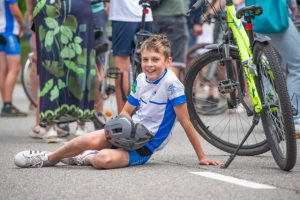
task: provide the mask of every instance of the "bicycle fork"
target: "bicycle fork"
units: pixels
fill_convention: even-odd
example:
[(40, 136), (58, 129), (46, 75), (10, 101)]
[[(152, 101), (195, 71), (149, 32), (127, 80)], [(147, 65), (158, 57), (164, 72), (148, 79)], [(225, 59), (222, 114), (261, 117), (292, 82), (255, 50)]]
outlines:
[[(224, 44), (223, 51), (224, 58), (223, 59), (227, 74), (227, 80), (219, 82), (219, 88), (220, 92), (225, 93), (229, 93), (230, 97), (228, 101), (228, 107), (232, 109), (233, 108), (237, 107), (238, 103), (237, 100), (238, 98), (246, 110), (248, 117), (254, 114), (251, 127), (250, 128), (243, 139), (234, 152), (230, 156), (227, 160), (224, 165), (220, 167), (224, 169), (228, 167), (234, 159), (239, 151), (250, 135), (255, 127), (259, 122), (260, 117), (260, 113), (262, 110), (262, 104), (256, 89), (256, 86), (253, 78), (257, 75), (255, 65), (247, 61), (241, 64), (244, 66), (241, 66), (248, 84), (251, 99), (254, 104), (254, 112), (248, 107), (243, 99), (243, 94), (239, 82), (235, 82), (234, 75), (234, 67), (232, 62), (232, 58), (230, 56), (230, 49), (229, 44)], [(238, 91), (236, 95), (236, 90)]]

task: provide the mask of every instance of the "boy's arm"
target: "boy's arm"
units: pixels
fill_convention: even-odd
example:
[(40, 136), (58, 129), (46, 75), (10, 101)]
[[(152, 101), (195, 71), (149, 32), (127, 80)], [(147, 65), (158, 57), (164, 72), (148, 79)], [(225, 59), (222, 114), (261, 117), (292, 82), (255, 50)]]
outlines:
[(186, 103), (182, 104), (181, 104), (174, 107), (175, 112), (178, 119), (184, 129), (186, 134), (196, 153), (200, 164), (207, 165), (220, 165), (223, 163), (222, 162), (215, 160), (209, 160), (206, 156), (203, 150), (198, 136), (191, 122), (190, 121)]
[(131, 116), (133, 112), (136, 107), (127, 102), (126, 102), (120, 114), (126, 115), (127, 116), (131, 118)]
[(9, 8), (12, 14), (17, 21), (20, 27), (19, 37), (22, 37), (24, 33), (24, 21), (23, 16), (19, 8), (17, 3), (11, 3), (9, 6)]

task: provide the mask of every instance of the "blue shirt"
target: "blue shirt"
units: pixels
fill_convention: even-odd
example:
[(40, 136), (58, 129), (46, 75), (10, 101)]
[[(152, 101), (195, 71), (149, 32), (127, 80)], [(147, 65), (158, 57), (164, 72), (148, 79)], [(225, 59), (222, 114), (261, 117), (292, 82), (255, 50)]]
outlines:
[(12, 14), (9, 7), (12, 4), (17, 3), (17, 0), (0, 0), (0, 33), (5, 33), (17, 35), (19, 34), (19, 25), (18, 23)]

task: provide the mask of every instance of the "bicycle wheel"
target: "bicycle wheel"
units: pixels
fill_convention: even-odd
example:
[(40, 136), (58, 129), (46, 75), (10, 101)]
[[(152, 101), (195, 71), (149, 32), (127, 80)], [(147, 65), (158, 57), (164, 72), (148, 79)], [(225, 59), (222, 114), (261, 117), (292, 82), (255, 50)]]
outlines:
[(295, 129), (293, 120), (292, 109), (285, 80), (277, 57), (277, 54), (273, 48), (269, 45), (258, 43), (256, 43), (254, 47), (254, 61), (257, 67), (258, 75), (256, 81), (257, 88), (264, 107), (261, 117), (263, 125), (272, 154), (276, 162), (281, 169), (287, 171), (293, 168), (296, 162), (296, 155), (297, 153), (296, 148)]
[[(32, 104), (33, 105), (36, 107), (37, 107), (38, 97), (38, 86), (37, 74), (36, 70), (34, 70), (32, 66), (33, 64), (32, 59), (33, 53), (29, 53), (28, 57), (25, 64), (22, 69), (21, 74), (21, 80), (23, 88), (27, 97)], [(35, 85), (37, 88), (34, 88)], [(36, 81), (37, 83), (35, 83)]]
[[(185, 91), (187, 99), (187, 104), (191, 121), (200, 135), (210, 143), (216, 147), (226, 152), (233, 153), (240, 143), (252, 125), (252, 117), (248, 116), (244, 106), (241, 100), (236, 99), (238, 106), (231, 108), (227, 102), (230, 95), (221, 93), (218, 88), (220, 81), (227, 80), (227, 72), (219, 50), (211, 50), (197, 57), (191, 65), (185, 78)], [(260, 122), (255, 128), (238, 153), (238, 155), (255, 155), (263, 153), (269, 150), (266, 138)], [(249, 108), (253, 107), (246, 92), (247, 88), (245, 86), (240, 65), (240, 60), (238, 51), (232, 47), (230, 51), (230, 56), (233, 60), (233, 65), (235, 69), (235, 82), (240, 82), (242, 90), (241, 94), (246, 105)], [(208, 77), (207, 73), (211, 74), (211, 68), (214, 68), (214, 72), (213, 76)]]

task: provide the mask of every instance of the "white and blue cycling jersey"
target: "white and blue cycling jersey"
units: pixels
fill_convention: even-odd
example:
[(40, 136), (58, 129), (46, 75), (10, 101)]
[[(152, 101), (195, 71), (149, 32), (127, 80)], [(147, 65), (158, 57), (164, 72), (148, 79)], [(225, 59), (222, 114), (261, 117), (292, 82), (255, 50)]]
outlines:
[(10, 4), (17, 3), (17, 0), (0, 0), (0, 33), (3, 33), (17, 35), (19, 34), (19, 25), (18, 23), (12, 14), (9, 7)]
[(141, 123), (154, 135), (154, 139), (148, 142), (145, 146), (153, 152), (162, 148), (168, 141), (171, 135), (171, 132), (174, 125), (176, 119), (176, 115), (173, 107), (181, 104), (186, 103), (186, 98), (184, 92), (184, 87), (173, 72), (169, 70), (165, 70), (164, 74), (158, 79), (152, 82), (147, 79), (144, 73), (142, 73), (138, 76), (136, 81), (131, 90), (131, 92), (128, 98), (129, 103), (134, 106), (138, 106), (138, 110), (136, 112), (132, 117), (133, 123)]

